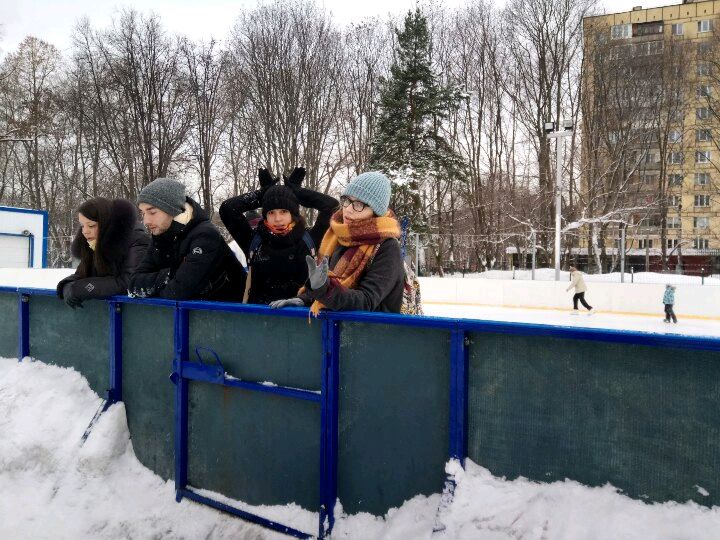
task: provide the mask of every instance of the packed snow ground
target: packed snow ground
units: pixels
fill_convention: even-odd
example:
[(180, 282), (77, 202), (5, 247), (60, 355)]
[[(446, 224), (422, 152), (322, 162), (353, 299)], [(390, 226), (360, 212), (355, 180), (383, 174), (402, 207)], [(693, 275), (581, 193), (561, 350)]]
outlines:
[[(85, 444), (80, 446), (80, 437), (100, 404), (100, 398), (90, 390), (85, 379), (73, 370), (51, 366), (37, 361), (0, 359), (0, 531), (0, 538), (17, 540), (68, 539), (213, 539), (236, 538), (255, 540), (285, 537), (185, 500), (176, 504), (172, 483), (161, 480), (137, 461), (130, 441), (123, 404), (114, 405), (99, 419)], [(493, 476), (485, 469), (469, 461), (465, 472), (452, 462), (447, 467), (458, 483), (453, 501), (439, 519), (447, 527), (443, 533), (432, 535), (441, 495), (418, 496), (381, 518), (365, 514), (346, 516), (339, 509), (333, 538), (366, 540), (381, 539), (448, 539), (469, 540), (542, 539), (575, 540), (603, 538), (696, 540), (717, 538), (720, 527), (720, 506), (709, 509), (691, 503), (646, 504), (621, 495), (611, 486), (589, 488), (569, 480), (548, 484), (519, 479), (510, 482)], [(313, 523), (314, 514), (290, 506), (257, 509), (288, 523)]]

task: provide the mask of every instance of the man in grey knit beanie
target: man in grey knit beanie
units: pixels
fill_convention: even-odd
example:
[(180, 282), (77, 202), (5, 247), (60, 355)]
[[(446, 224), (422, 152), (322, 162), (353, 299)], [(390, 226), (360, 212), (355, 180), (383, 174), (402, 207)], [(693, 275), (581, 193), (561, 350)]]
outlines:
[(158, 178), (142, 189), (137, 200), (137, 204), (145, 203), (151, 206), (159, 209), (173, 217), (177, 216), (185, 211), (186, 193), (185, 186), (180, 182), (171, 178)]

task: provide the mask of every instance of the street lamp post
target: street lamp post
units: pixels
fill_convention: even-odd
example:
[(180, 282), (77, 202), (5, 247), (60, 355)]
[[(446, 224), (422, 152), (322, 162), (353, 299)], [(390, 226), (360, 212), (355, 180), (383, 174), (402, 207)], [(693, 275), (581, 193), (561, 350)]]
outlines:
[(563, 151), (562, 139), (573, 134), (573, 124), (572, 120), (566, 120), (562, 122), (562, 129), (556, 129), (555, 122), (546, 122), (544, 128), (547, 138), (556, 139), (556, 165), (555, 188), (555, 280), (560, 281), (560, 254), (561, 208), (561, 182), (562, 166), (564, 158)]

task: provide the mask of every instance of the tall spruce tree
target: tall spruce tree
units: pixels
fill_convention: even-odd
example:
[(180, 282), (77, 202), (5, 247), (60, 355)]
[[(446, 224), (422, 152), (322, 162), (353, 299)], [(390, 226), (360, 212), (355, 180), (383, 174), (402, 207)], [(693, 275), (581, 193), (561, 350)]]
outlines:
[(442, 87), (432, 69), (431, 56), (431, 41), (426, 18), (419, 8), (406, 14), (403, 30), (396, 29), (397, 45), (390, 77), (384, 82), (381, 94), (378, 121), (372, 146), (371, 162), (372, 168), (383, 171), (393, 182), (393, 192), (391, 206), (399, 217), (408, 217), (414, 231), (426, 231), (428, 227), (428, 210), (424, 202), (433, 200), (432, 192), (436, 182), (460, 174), (463, 163), (440, 133), (441, 123), (458, 103), (459, 93), (450, 88)]

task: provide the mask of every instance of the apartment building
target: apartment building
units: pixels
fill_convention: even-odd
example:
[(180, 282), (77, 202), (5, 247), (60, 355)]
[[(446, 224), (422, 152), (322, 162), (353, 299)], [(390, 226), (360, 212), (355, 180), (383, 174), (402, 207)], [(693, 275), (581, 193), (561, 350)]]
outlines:
[[(594, 215), (611, 215), (614, 221), (606, 226), (604, 242), (607, 251), (616, 250), (619, 244), (619, 218), (626, 220), (626, 245), (631, 260), (641, 267), (650, 260), (651, 269), (658, 269), (658, 259), (664, 257), (670, 267), (680, 264), (692, 273), (698, 273), (701, 267), (719, 266), (716, 260), (720, 250), (720, 74), (720, 1), (686, 1), (677, 5), (645, 9), (639, 6), (628, 12), (589, 17), (584, 20), (585, 50), (583, 125), (584, 144), (582, 189)], [(579, 251), (588, 254), (589, 240), (582, 239)]]

